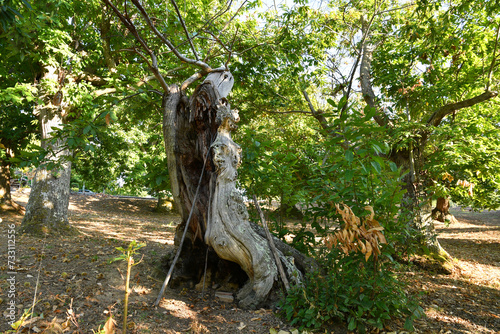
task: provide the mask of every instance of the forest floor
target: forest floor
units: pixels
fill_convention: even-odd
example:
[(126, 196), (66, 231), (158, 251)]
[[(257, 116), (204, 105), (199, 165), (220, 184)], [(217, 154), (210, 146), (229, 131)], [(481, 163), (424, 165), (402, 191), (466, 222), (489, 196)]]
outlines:
[[(205, 289), (203, 299), (199, 290), (175, 289), (168, 288), (158, 308), (151, 307), (161, 287), (165, 273), (160, 269), (163, 255), (172, 251), (174, 230), (180, 220), (178, 216), (153, 212), (155, 200), (123, 198), (100, 195), (91, 196), (72, 194), (70, 201), (70, 222), (81, 232), (78, 236), (54, 238), (36, 238), (25, 235), (16, 235), (15, 253), (16, 261), (14, 268), (8, 268), (7, 241), (11, 224), (21, 225), (22, 213), (0, 211), (0, 288), (0, 334), (9, 329), (8, 319), (10, 303), (14, 301), (16, 319), (37, 300), (32, 316), (22, 329), (21, 333), (92, 333), (101, 330), (111, 314), (116, 321), (116, 327), (121, 328), (126, 268), (124, 261), (109, 262), (121, 254), (115, 247), (127, 247), (132, 239), (148, 244), (135, 255), (136, 261), (143, 260), (132, 271), (128, 316), (128, 333), (263, 333), (298, 333), (268, 309), (252, 311), (239, 309), (235, 303), (218, 301), (212, 288)], [(448, 274), (427, 265), (411, 266), (403, 275), (409, 283), (411, 293), (419, 298), (426, 317), (415, 321), (416, 333), (500, 333), (500, 211), (478, 213), (455, 209), (453, 213), (459, 221), (447, 227), (443, 225), (438, 226), (440, 242), (454, 259), (454, 267)], [(386, 333), (402, 333), (402, 322), (394, 321), (386, 328)], [(24, 206), (28, 198), (28, 192), (18, 191), (13, 194), (14, 200)], [(347, 333), (344, 325), (338, 325), (334, 333)], [(15, 279), (15, 286), (10, 285), (12, 275)], [(16, 297), (9, 296), (12, 291)]]

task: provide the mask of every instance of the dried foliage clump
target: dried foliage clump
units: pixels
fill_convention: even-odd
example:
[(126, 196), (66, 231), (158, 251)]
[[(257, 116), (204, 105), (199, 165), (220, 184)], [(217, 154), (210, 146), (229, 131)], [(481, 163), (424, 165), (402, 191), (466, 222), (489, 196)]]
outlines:
[(375, 261), (380, 254), (380, 245), (387, 243), (385, 238), (382, 232), (384, 228), (374, 219), (375, 213), (371, 206), (364, 207), (371, 213), (362, 220), (354, 214), (350, 207), (344, 204), (342, 210), (339, 204), (335, 204), (337, 210), (345, 224), (341, 230), (337, 231), (334, 235), (330, 235), (325, 238), (326, 246), (331, 250), (333, 246), (337, 246), (346, 254), (357, 251), (365, 255), (366, 262), (373, 255)]

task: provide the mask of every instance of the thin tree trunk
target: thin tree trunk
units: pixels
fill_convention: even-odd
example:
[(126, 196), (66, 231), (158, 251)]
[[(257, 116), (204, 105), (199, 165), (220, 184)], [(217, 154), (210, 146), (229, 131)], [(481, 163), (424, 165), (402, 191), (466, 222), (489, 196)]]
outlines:
[(23, 207), (12, 200), (11, 189), (11, 181), (10, 183), (11, 175), (10, 168), (11, 166), (9, 158), (13, 157), (13, 151), (9, 147), (5, 147), (5, 153), (6, 157), (1, 159), (0, 160), (0, 209), (8, 211), (16, 211), (20, 213), (24, 214), (24, 207)]

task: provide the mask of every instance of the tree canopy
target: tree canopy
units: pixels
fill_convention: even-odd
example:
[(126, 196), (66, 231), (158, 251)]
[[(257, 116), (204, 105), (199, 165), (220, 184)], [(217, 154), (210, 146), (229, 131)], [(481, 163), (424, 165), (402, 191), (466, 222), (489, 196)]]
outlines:
[[(95, 191), (162, 196), (174, 190), (167, 160), (169, 151), (178, 152), (165, 137), (166, 100), (178, 86), (180, 102), (174, 110), (188, 110), (187, 95), (198, 93), (193, 88), (209, 74), (230, 70), (235, 85), (230, 95), (219, 97), (239, 110), (240, 124), (233, 138), (241, 145), (243, 159), (238, 181), (245, 194), (280, 203), (281, 209), (272, 225), (273, 232), (282, 239), (290, 232), (283, 223), (283, 215), (300, 212), (292, 244), (303, 252), (318, 256), (318, 243), (324, 243), (336, 223), (352, 225), (348, 217), (365, 217), (366, 224), (381, 221), (387, 243), (375, 243), (389, 257), (419, 232), (409, 222), (420, 214), (421, 204), (437, 198), (449, 198), (456, 203), (476, 209), (493, 209), (500, 206), (500, 114), (498, 110), (500, 12), (498, 3), (455, 0), (446, 2), (374, 0), (359, 2), (336, 0), (311, 4), (300, 0), (269, 6), (259, 1), (174, 1), (162, 3), (153, 0), (101, 1), (46, 0), (33, 2), (9, 0), (0, 5), (0, 158), (7, 169), (28, 164), (43, 165), (54, 154), (37, 130), (44, 127), (39, 117), (48, 105), (61, 106), (61, 123), (53, 127), (51, 141), (59, 140), (69, 153), (63, 158), (73, 163), (73, 181)], [(333, 265), (343, 255), (332, 252), (324, 257)], [(358, 329), (367, 324), (351, 314), (352, 327)], [(207, 147), (195, 147), (192, 159), (198, 159)], [(364, 254), (356, 261), (362, 261), (372, 244), (365, 240)], [(185, 142), (195, 142), (190, 131), (186, 130)], [(380, 269), (376, 255), (369, 268)], [(368, 324), (381, 327), (380, 318)]]

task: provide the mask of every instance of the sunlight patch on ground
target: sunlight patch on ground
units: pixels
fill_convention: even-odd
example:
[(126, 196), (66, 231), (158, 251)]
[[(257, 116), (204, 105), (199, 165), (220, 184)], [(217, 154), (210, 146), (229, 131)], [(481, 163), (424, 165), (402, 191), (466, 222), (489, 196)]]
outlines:
[(462, 260), (458, 260), (458, 265), (462, 272), (462, 275), (472, 278), (475, 282), (487, 287), (498, 289), (500, 289), (500, 267), (484, 264)]
[[(481, 332), (486, 333), (492, 331), (488, 328), (475, 323), (473, 324), (468, 320), (462, 318), (445, 312), (439, 309), (431, 307), (425, 311), (428, 318), (431, 318), (444, 323), (452, 325), (452, 323), (459, 324), (463, 326), (464, 330), (458, 333), (471, 333), (471, 331), (477, 332)], [(445, 331), (442, 332), (445, 333)]]
[[(70, 210), (82, 210), (81, 205), (77, 205), (76, 203), (72, 203), (70, 200), (69, 209)], [(95, 197), (89, 196), (85, 198), (87, 202), (95, 202), (100, 200), (100, 199)]]
[(170, 299), (164, 300), (166, 299), (162, 300), (159, 306), (164, 309), (166, 310), (166, 312), (178, 318), (182, 318), (186, 319), (191, 318), (195, 318), (197, 317), (197, 313), (193, 311), (190, 310), (188, 305), (184, 302), (180, 300)]
[(134, 292), (141, 295), (148, 294), (153, 290), (144, 286), (138, 285), (132, 287), (133, 292)]
[[(139, 224), (129, 224), (125, 221), (121, 221), (83, 220), (72, 221), (72, 225), (78, 228), (83, 233), (87, 235), (92, 234), (100, 234), (107, 238), (111, 238), (128, 241), (137, 240), (138, 234), (141, 240), (169, 245), (174, 245), (173, 237), (175, 229), (171, 227), (164, 228), (164, 227), (159, 228), (157, 224), (142, 222)], [(145, 232), (145, 230), (149, 230), (153, 232)]]

